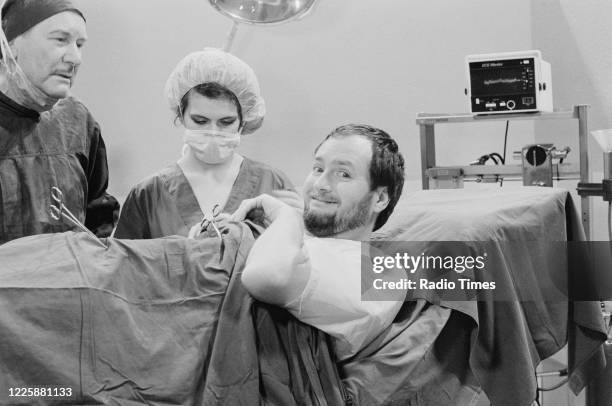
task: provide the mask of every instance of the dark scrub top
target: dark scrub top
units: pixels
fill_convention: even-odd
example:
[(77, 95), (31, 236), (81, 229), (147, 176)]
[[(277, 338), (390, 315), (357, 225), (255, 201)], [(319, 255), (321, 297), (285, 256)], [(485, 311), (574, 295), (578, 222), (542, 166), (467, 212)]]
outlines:
[(82, 222), (86, 222), (94, 232), (100, 227), (112, 230), (113, 210), (118, 211), (118, 201), (105, 193), (108, 183), (108, 172), (105, 146), (98, 125), (85, 106), (74, 98), (61, 99), (51, 110), (40, 114), (18, 104), (0, 92), (0, 243), (29, 235), (67, 231), (76, 227), (65, 221), (55, 221), (49, 213), (51, 187), (56, 186), (62, 190), (66, 207)]
[[(114, 236), (115, 238), (136, 239), (145, 239), (158, 238), (171, 235), (178, 235), (187, 236), (191, 227), (202, 220), (204, 215), (198, 203), (192, 188), (178, 164), (173, 164), (135, 186), (130, 192), (124, 204)], [(292, 184), (283, 173), (265, 164), (249, 159), (245, 157), (226, 203), (222, 211), (228, 213), (233, 213), (243, 200), (276, 190), (293, 190)]]

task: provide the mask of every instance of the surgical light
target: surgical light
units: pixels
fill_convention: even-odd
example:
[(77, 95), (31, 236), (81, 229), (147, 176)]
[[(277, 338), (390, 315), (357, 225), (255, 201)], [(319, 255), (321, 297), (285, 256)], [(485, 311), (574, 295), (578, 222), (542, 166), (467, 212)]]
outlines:
[(302, 17), (310, 11), (316, 0), (209, 0), (212, 6), (220, 12), (236, 21), (245, 23), (256, 24), (275, 24), (289, 21), (293, 19)]
[(275, 25), (301, 18), (308, 14), (312, 9), (317, 0), (209, 0), (210, 4), (218, 11), (222, 14), (232, 19), (234, 23), (231, 29), (223, 49), (228, 52), (230, 51), (238, 28), (238, 23), (245, 23), (257, 25)]

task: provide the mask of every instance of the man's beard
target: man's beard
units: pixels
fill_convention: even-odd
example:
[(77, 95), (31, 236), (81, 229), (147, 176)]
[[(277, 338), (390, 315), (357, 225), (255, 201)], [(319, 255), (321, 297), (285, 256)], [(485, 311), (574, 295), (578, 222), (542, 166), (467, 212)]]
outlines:
[(371, 199), (373, 192), (369, 193), (340, 218), (337, 217), (338, 213), (315, 213), (310, 211), (309, 207), (306, 207), (303, 214), (303, 219), (305, 227), (311, 234), (317, 237), (331, 237), (341, 233), (355, 229), (365, 225), (370, 221), (372, 216), (371, 209)]

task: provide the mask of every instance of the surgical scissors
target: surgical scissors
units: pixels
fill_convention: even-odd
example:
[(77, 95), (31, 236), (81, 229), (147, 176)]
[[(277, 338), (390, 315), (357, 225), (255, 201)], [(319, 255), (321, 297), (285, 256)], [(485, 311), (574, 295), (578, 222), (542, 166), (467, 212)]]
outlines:
[(57, 187), (53, 186), (51, 189), (51, 197), (52, 201), (49, 207), (49, 212), (52, 218), (59, 221), (63, 218), (67, 220), (81, 230), (86, 233), (106, 249), (107, 247), (98, 237), (81, 223), (63, 203), (63, 192)]
[(219, 204), (215, 204), (211, 212), (210, 213), (205, 213), (204, 217), (201, 222), (200, 225), (201, 232), (207, 229), (209, 225), (212, 225), (219, 238), (222, 239), (221, 232), (215, 224), (215, 220), (221, 212), (221, 208)]

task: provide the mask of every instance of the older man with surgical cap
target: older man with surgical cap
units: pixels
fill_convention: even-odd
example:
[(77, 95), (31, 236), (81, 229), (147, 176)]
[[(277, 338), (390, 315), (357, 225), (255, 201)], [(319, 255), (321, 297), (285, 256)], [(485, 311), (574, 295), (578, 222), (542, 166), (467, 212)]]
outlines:
[(28, 235), (65, 231), (75, 227), (70, 223), (54, 220), (50, 215), (49, 210), (51, 187), (57, 187), (63, 191), (64, 204), (78, 219), (100, 235), (109, 234), (113, 224), (113, 211), (119, 209), (116, 200), (105, 194), (108, 182), (108, 175), (105, 146), (98, 125), (84, 105), (70, 96), (70, 90), (81, 62), (81, 48), (87, 39), (85, 17), (69, 0), (9, 0), (1, 2), (0, 61), (0, 191), (0, 243)]
[(132, 188), (124, 204), (115, 234), (116, 238), (144, 239), (175, 235), (187, 236), (194, 225), (211, 225), (209, 232), (218, 231), (217, 223), (235, 211), (243, 200), (265, 193), (270, 193), (300, 210), (302, 205), (289, 180), (281, 171), (243, 156), (236, 152), (243, 135), (252, 133), (261, 126), (265, 113), (265, 105), (255, 73), (246, 63), (235, 56), (218, 49), (206, 48), (202, 51), (191, 53), (180, 61), (168, 78), (165, 88), (167, 100), (176, 121), (183, 127), (183, 153), (176, 163), (147, 178)]

